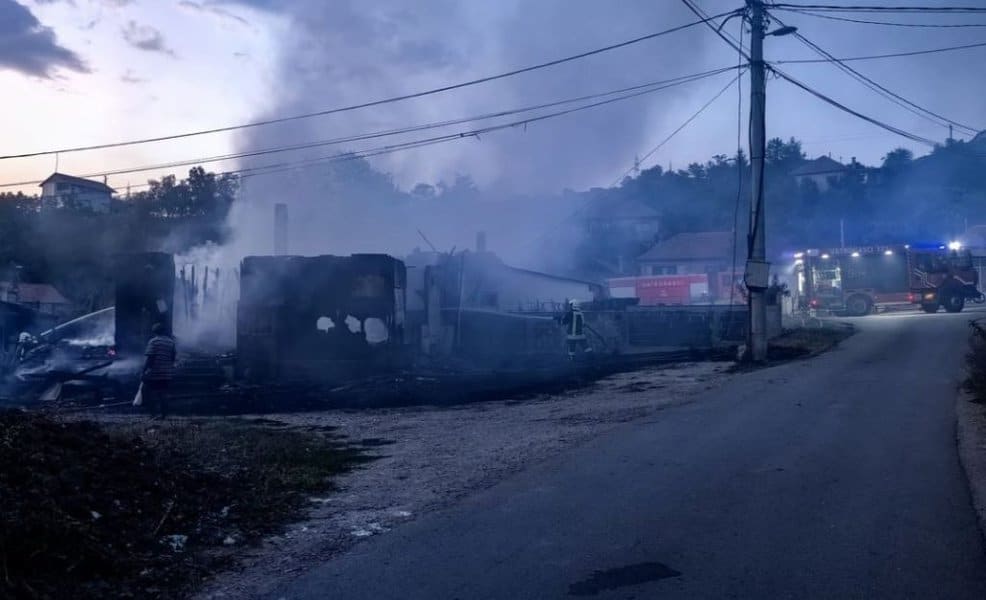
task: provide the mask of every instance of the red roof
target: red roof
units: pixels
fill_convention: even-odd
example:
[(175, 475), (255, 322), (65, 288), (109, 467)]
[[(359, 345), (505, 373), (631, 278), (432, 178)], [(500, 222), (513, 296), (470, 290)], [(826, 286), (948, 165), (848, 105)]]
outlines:
[[(17, 302), (22, 303), (55, 304), (71, 304), (71, 302), (66, 298), (53, 286), (49, 284), (18, 283), (18, 291)], [(0, 299), (5, 300), (12, 286), (12, 282), (0, 281)]]

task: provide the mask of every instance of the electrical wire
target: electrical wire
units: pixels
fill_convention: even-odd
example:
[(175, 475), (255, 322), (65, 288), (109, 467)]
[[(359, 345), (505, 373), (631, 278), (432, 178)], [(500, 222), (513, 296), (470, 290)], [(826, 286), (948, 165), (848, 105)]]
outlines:
[(809, 10), (823, 12), (849, 12), (872, 13), (934, 13), (953, 14), (976, 13), (986, 13), (986, 7), (952, 6), (899, 6), (852, 5), (804, 4), (782, 3), (775, 3), (768, 6), (772, 9), (789, 10)]
[[(436, 94), (489, 82), (554, 66), (621, 48), (687, 29), (705, 22), (700, 20), (577, 54), (493, 75), (422, 91), (340, 107), (283, 117), (255, 121), (248, 123), (132, 140), (23, 153), (0, 156), (0, 160), (31, 157), (103, 149), (172, 140), (257, 127), (306, 119), (362, 109)], [(726, 12), (710, 17), (706, 20), (718, 18), (732, 14), (736, 10)]]
[[(348, 136), (344, 137), (214, 156), (194, 158), (157, 164), (103, 171), (80, 175), (82, 177), (97, 177), (164, 169), (266, 155), (276, 153), (308, 149), (411, 133), (518, 114), (645, 89), (656, 91), (710, 77), (738, 68), (731, 66), (660, 81), (649, 82), (615, 90), (545, 103), (461, 118)], [(37, 180), (7, 184), (0, 187), (37, 184)]]
[(946, 24), (924, 23), (903, 23), (897, 22), (862, 19), (818, 13), (807, 10), (803, 10), (787, 8), (780, 8), (779, 10), (825, 19), (860, 24), (900, 27), (907, 28), (979, 28), (986, 27), (986, 23), (950, 23)]
[[(449, 134), (426, 139), (425, 141), (458, 139), (462, 137), (472, 137), (506, 128), (524, 125), (594, 107), (659, 91), (708, 78), (735, 70), (735, 65), (665, 80), (637, 85), (611, 91), (477, 116), (426, 124), (394, 130), (390, 130), (290, 146), (284, 146), (262, 150), (149, 165), (87, 174), (82, 177), (95, 177), (133, 173), (263, 155), (293, 150), (305, 149), (408, 133), (493, 118), (506, 116), (593, 99), (615, 96), (606, 100), (508, 123), (494, 126)], [(0, 188), (39, 184), (41, 180), (0, 184)]]
[[(942, 125), (952, 125), (972, 134), (978, 133), (979, 129), (960, 123), (924, 107), (894, 92), (846, 64), (807, 38), (799, 32), (794, 32), (795, 37), (825, 59), (831, 62), (862, 84), (896, 104), (918, 116)], [(782, 20), (773, 17), (780, 25), (787, 26)]]
[[(841, 57), (836, 60), (840, 63), (912, 56), (924, 55), (982, 47), (986, 47), (986, 42), (979, 42), (977, 43), (931, 49), (882, 54), (851, 57)], [(773, 61), (773, 64), (802, 64), (825, 63), (833, 62), (832, 59), (823, 58), (821, 59), (794, 59)]]
[(844, 105), (780, 70), (768, 63), (768, 68), (779, 77), (798, 87), (812, 95), (833, 106), (841, 110), (888, 131), (916, 142), (922, 143), (933, 147), (937, 145), (936, 141), (906, 131), (859, 112)]
[[(719, 91), (695, 113), (690, 116), (666, 138), (665, 143), (686, 127), (690, 123), (729, 88), (734, 83), (741, 80), (742, 72), (740, 72), (727, 86)], [(569, 214), (566, 218), (553, 228), (530, 240), (525, 246), (530, 246), (544, 239), (555, 229), (577, 217), (588, 209), (589, 203), (583, 204), (583, 206)], [(622, 181), (625, 177), (625, 174), (612, 183), (611, 187)]]
[(741, 78), (742, 71), (722, 88), (708, 101), (704, 104), (683, 123), (650, 150), (631, 167), (615, 180), (611, 187), (622, 181), (630, 172), (640, 164), (644, 163), (647, 159), (669, 142), (690, 123), (699, 116)]

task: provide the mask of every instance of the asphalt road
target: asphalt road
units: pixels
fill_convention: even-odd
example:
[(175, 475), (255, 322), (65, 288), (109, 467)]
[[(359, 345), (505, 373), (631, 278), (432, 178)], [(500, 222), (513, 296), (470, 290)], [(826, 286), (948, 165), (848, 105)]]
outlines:
[(367, 542), (308, 573), (277, 594), (286, 598), (404, 599), (567, 598), (986, 598), (986, 555), (956, 451), (954, 405), (971, 312), (959, 314), (875, 316), (853, 321), (862, 331), (821, 357), (745, 374), (689, 404), (666, 410), (652, 421), (629, 426), (530, 469), (443, 512), (428, 516)]

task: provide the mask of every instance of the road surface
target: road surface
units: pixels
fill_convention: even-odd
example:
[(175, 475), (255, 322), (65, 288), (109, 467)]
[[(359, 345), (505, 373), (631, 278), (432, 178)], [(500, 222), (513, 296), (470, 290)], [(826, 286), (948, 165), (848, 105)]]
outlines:
[(367, 542), (295, 580), (273, 597), (369, 599), (672, 598), (986, 598), (986, 553), (956, 452), (954, 405), (971, 312), (954, 315), (897, 314), (853, 320), (861, 331), (835, 350), (816, 358), (746, 374), (688, 404), (667, 410), (649, 422), (630, 425), (530, 469), (443, 512), (427, 516)]

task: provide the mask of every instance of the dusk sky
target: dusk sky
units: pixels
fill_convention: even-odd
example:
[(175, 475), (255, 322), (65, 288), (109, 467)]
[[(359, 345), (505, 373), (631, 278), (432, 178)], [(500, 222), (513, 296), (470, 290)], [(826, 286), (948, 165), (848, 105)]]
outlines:
[[(165, 135), (326, 109), (451, 84), (569, 55), (693, 21), (695, 17), (677, 0), (529, 0), (404, 2), (399, 0), (0, 0), (0, 79), (7, 105), (0, 118), (0, 155)], [(275, 126), (113, 149), (59, 155), (58, 171), (79, 175), (318, 140), (473, 115), (599, 92), (735, 64), (737, 54), (705, 27), (698, 27), (559, 66), (425, 98)], [(640, 156), (683, 122), (733, 77), (728, 74), (520, 128), (374, 158), (372, 162), (404, 187), (469, 174), (483, 187), (525, 192), (549, 192), (609, 185)], [(986, 93), (980, 71), (986, 47), (938, 54), (851, 63), (856, 69), (904, 97), (957, 121), (986, 128)], [(876, 164), (889, 149), (903, 145), (922, 155), (928, 149), (838, 111), (774, 78), (768, 84), (768, 135), (802, 139), (807, 153)], [(986, 41), (986, 28), (923, 29), (860, 25), (777, 11), (777, 15), (835, 56), (846, 57), (927, 49)], [(853, 108), (911, 132), (944, 141), (947, 130), (881, 98), (829, 64), (793, 64), (781, 68)], [(737, 91), (735, 86), (645, 164), (684, 165), (736, 151)], [(0, 162), (0, 182), (42, 179), (56, 169), (54, 156)], [(790, 37), (766, 39), (767, 60), (815, 58), (798, 40)], [(890, 19), (907, 23), (972, 23), (976, 16), (892, 15)], [(158, 170), (109, 177), (109, 183), (121, 190), (170, 171)], [(343, 149), (360, 150), (394, 143), (388, 138), (313, 151), (320, 156)], [(739, 0), (701, 0), (701, 6), (712, 14), (739, 6)], [(258, 164), (303, 158), (313, 154), (295, 153), (254, 159)], [(205, 164), (211, 170), (237, 169), (236, 160)], [(435, 134), (423, 132), (400, 138), (400, 142)], [(738, 36), (737, 19), (724, 29)]]

